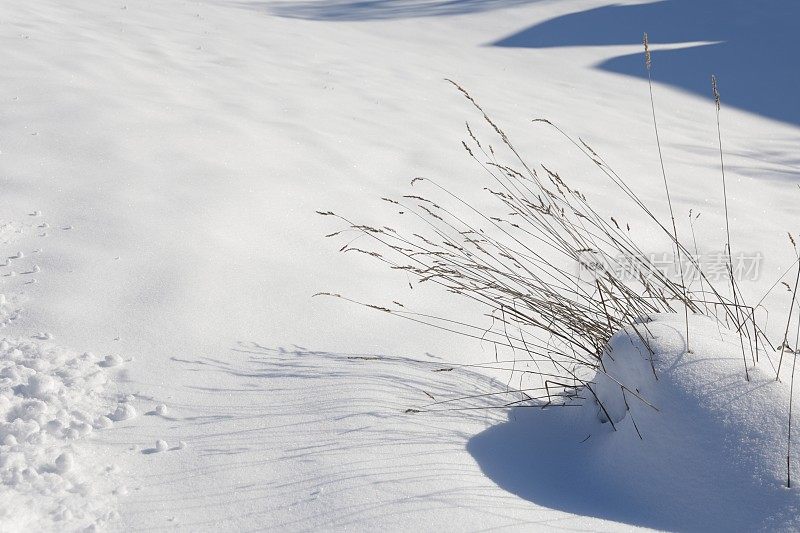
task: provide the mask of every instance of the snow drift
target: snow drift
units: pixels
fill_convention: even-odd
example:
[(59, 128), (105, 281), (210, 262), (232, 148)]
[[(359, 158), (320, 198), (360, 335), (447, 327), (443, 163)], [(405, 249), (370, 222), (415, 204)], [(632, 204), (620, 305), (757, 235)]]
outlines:
[[(690, 317), (688, 352), (683, 316), (664, 314), (618, 332), (610, 341), (602, 359), (606, 373), (599, 372), (590, 385), (598, 400), (590, 394), (579, 409), (514, 410), (508, 423), (491, 429), (472, 439), (468, 447), (485, 472), (502, 486), (540, 504), (657, 529), (726, 531), (783, 530), (799, 528), (797, 488), (787, 489), (787, 436), (790, 366), (785, 355), (781, 381), (775, 381), (776, 354), (762, 351), (755, 366), (746, 346), (750, 380), (746, 382), (739, 336), (704, 316)], [(791, 450), (791, 477), (797, 480), (799, 458), (796, 448)]]

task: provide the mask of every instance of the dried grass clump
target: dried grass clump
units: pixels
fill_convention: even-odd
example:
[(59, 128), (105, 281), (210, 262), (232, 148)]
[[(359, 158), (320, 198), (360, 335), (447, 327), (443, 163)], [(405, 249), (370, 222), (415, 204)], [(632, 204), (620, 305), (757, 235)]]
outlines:
[[(473, 322), (411, 311), (398, 302), (381, 305), (359, 302), (336, 293), (319, 294), (340, 298), (389, 314), (494, 344), (496, 358), (480, 367), (510, 372), (507, 390), (479, 395), (499, 397), (498, 409), (510, 406), (571, 406), (588, 397), (606, 409), (593, 390), (593, 376), (604, 373), (603, 360), (608, 340), (618, 330), (629, 326), (647, 346), (649, 316), (658, 313), (681, 313), (686, 315), (688, 343), (688, 314), (704, 314), (739, 334), (743, 363), (742, 379), (749, 379), (748, 366), (756, 364), (760, 357), (776, 350), (755, 319), (755, 307), (746, 305), (728, 260), (729, 287), (717, 287), (678, 236), (660, 144), (651, 87), (651, 105), (664, 185), (672, 221), (662, 222), (599, 153), (581, 139), (575, 139), (549, 120), (533, 119), (561, 135), (615, 187), (621, 199), (634, 205), (643, 216), (636, 223), (651, 225), (671, 242), (681, 267), (677, 282), (662, 272), (632, 236), (630, 225), (593, 207), (589, 198), (560, 174), (543, 164), (533, 165), (523, 158), (504, 131), (461, 85), (447, 80), (469, 101), (501, 149), (480, 138), (468, 122), (462, 144), (467, 155), (479, 165), (490, 183), (484, 189), (494, 200), (494, 210), (476, 206), (460, 194), (427, 177), (410, 180), (415, 193), (383, 200), (404, 217), (409, 217), (425, 231), (405, 231), (400, 228), (366, 225), (326, 210), (318, 214), (339, 218), (347, 227), (328, 238), (349, 230), (369, 238), (370, 246), (354, 247), (347, 243), (339, 251), (365, 254), (422, 282), (435, 284), (454, 294), (480, 304), (485, 313)], [(730, 235), (720, 133), (720, 156), (726, 223), (727, 251), (730, 255)], [(408, 412), (439, 410), (441, 404), (455, 402), (476, 396), (462, 396), (414, 408)], [(684, 278), (684, 258), (701, 283), (696, 291)], [(624, 392), (646, 403), (634, 384), (618, 383)], [(645, 62), (649, 80), (651, 64), (649, 44), (645, 34)], [(721, 102), (715, 77), (712, 91), (718, 114)], [(519, 387), (510, 387), (515, 373), (520, 376)], [(516, 368), (521, 362), (534, 363), (523, 371)], [(500, 359), (500, 349), (512, 355)], [(651, 353), (651, 369), (658, 380)], [(522, 376), (534, 379), (525, 383)]]
[[(714, 283), (694, 264), (703, 285), (699, 293), (665, 275), (631, 236), (630, 227), (594, 209), (587, 197), (550, 167), (528, 165), (506, 135), (464, 88), (451, 81), (497, 136), (509, 161), (502, 160), (500, 152), (480, 141), (468, 123), (463, 149), (486, 173), (492, 184), (484, 189), (497, 200), (497, 213), (484, 212), (430, 178), (414, 178), (410, 184), (421, 192), (396, 198), (382, 198), (405, 215), (423, 222), (430, 232), (407, 234), (395, 228), (366, 226), (329, 211), (320, 214), (340, 218), (350, 229), (369, 237), (377, 247), (358, 248), (345, 245), (340, 251), (366, 254), (417, 278), (421, 282), (439, 284), (448, 291), (484, 305), (492, 325), (464, 323), (409, 311), (400, 305), (363, 305), (388, 313), (494, 343), (546, 365), (540, 372), (547, 382), (547, 400), (553, 403), (556, 389), (571, 395), (583, 387), (591, 393), (591, 383), (586, 377), (602, 370), (602, 352), (612, 334), (626, 325), (644, 333), (649, 314), (684, 312), (710, 315), (741, 332), (743, 345), (748, 345), (755, 363), (758, 341), (767, 342), (752, 313), (715, 288)], [(687, 259), (694, 257), (675, 236), (675, 229), (666, 227), (591, 146), (581, 140), (575, 140), (547, 119), (535, 119), (562, 134), (618, 188), (620, 195), (634, 203)]]

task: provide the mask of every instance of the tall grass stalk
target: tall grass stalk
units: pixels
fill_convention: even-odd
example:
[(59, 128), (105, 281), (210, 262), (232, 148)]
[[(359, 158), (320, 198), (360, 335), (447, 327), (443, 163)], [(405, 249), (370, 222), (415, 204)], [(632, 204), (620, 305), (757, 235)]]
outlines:
[[(653, 95), (651, 67), (652, 63), (648, 35), (645, 31), (643, 35), (643, 43), (645, 54), (645, 65), (647, 73), (650, 102), (654, 129), (660, 164), (672, 225), (674, 242), (679, 242), (675, 218), (662, 152)], [(680, 246), (676, 246), (676, 253), (679, 272), (684, 293), (684, 297), (686, 297), (686, 291), (681, 254), (681, 250)], [(688, 307), (684, 307), (686, 328), (685, 331), (687, 352), (691, 352), (690, 346), (688, 316), (689, 311)]]
[(715, 102), (719, 155), (723, 189), (724, 211), (726, 230), (726, 242), (729, 278), (731, 283), (731, 290), (736, 316), (737, 330), (739, 334), (746, 380), (750, 381), (742, 334), (742, 328), (746, 327), (740, 319), (740, 310), (735, 279), (733, 274), (732, 261), (727, 189), (721, 136), (720, 117), (721, 100), (716, 75), (711, 75), (712, 94)]
[[(778, 366), (776, 372), (776, 381), (780, 381), (780, 372), (782, 365), (783, 358), (788, 342), (788, 333), (796, 300), (797, 290), (800, 283), (800, 261), (797, 262), (797, 275), (795, 281), (788, 313), (787, 320), (782, 343), (781, 346), (781, 351)], [(788, 234), (793, 245), (795, 244), (791, 234)], [(796, 246), (795, 248), (795, 253), (797, 254)], [(800, 260), (800, 255), (797, 256)]]

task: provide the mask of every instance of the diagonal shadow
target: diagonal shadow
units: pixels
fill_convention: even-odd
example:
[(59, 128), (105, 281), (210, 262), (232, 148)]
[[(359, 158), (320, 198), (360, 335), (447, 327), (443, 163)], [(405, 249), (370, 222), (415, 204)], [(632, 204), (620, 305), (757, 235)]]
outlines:
[[(368, 353), (339, 353), (295, 347), (278, 348), (242, 341), (225, 357), (172, 358), (188, 372), (181, 386), (191, 390), (192, 404), (174, 406), (184, 416), (186, 440), (194, 454), (215, 459), (173, 475), (167, 482), (211, 482), (219, 489), (219, 524), (238, 519), (244, 504), (268, 529), (353, 528), (388, 516), (459, 509), (473, 517), (489, 515), (521, 525), (529, 516), (537, 519), (526, 524), (552, 528), (570, 516), (587, 516), (664, 530), (752, 530), (797, 523), (792, 510), (798, 493), (778, 487), (760, 487), (746, 462), (714, 460), (720, 448), (708, 445), (699, 429), (715, 423), (702, 408), (687, 406), (672, 436), (658, 425), (642, 426), (646, 441), (619, 440), (606, 424), (600, 424), (593, 408), (533, 408), (498, 409), (498, 396), (478, 396), (456, 405), (471, 408), (463, 411), (407, 414), (405, 408), (465, 394), (506, 391), (506, 384), (473, 369), (453, 367), (431, 356), (417, 359)], [(199, 495), (182, 495), (182, 505), (209, 506)], [(648, 460), (664, 455), (664, 464), (649, 466)], [(347, 499), (353, 493), (370, 495), (364, 501)], [(189, 522), (184, 527), (207, 528), (207, 522)], [(724, 391), (725, 383), (712, 384), (715, 391)]]
[[(476, 410), (428, 413), (406, 413), (407, 408), (470, 392), (504, 391), (505, 385), (484, 374), (450, 366), (429, 353), (419, 358), (398, 357), (372, 353), (341, 353), (298, 347), (272, 347), (253, 342), (241, 342), (223, 357), (175, 357), (171, 360), (184, 371), (175, 389), (189, 391), (184, 404), (174, 400), (170, 408), (181, 417), (183, 437), (200, 462), (172, 474), (165, 482), (161, 473), (148, 482), (213, 486), (219, 491), (219, 502), (210, 503), (203, 493), (178, 495), (182, 506), (218, 507), (216, 524), (208, 524), (202, 516), (183, 522), (184, 527), (201, 529), (236, 522), (248, 509), (265, 529), (287, 530), (363, 528), (365, 523), (398, 515), (463, 509), (469, 513), (497, 515), (504, 521), (520, 519), (512, 507), (523, 506), (534, 516), (551, 524), (565, 518), (559, 512), (540, 511), (510, 494), (496, 490), (472, 462), (464, 447), (469, 438), (505, 417), (502, 410), (481, 408), (498, 404), (496, 397), (481, 397), (458, 403)], [(369, 498), (351, 498), (351, 494), (368, 494)]]
[[(614, 451), (616, 434), (607, 429), (586, 431), (591, 425), (572, 417), (562, 409), (514, 409), (505, 423), (494, 425), (469, 440), (467, 449), (487, 476), (508, 492), (539, 505), (583, 516), (590, 516), (636, 526), (673, 531), (754, 531), (768, 529), (788, 530), (797, 526), (794, 510), (796, 494), (781, 487), (765, 487), (751, 477), (746, 466), (735, 464), (714, 466), (714, 477), (708, 477), (705, 465), (719, 463), (714, 456), (719, 450), (717, 446), (704, 448), (688, 445), (693, 457), (679, 457), (675, 470), (630, 460), (624, 447)], [(697, 472), (687, 471), (681, 463), (698, 464)], [(637, 446), (664, 448), (646, 439)], [(668, 454), (667, 460), (679, 456)]]
[[(611, 5), (569, 14), (542, 22), (493, 43), (500, 47), (542, 48), (576, 46), (636, 45), (641, 43), (642, 32), (648, 32), (651, 43), (687, 43), (683, 48), (653, 51), (653, 74), (656, 81), (705, 97), (710, 97), (710, 74), (714, 72), (720, 80), (723, 103), (779, 121), (800, 125), (800, 71), (797, 67), (796, 51), (800, 42), (800, 32), (795, 31), (800, 16), (800, 3), (795, 0), (767, 0), (760, 2), (745, 0), (662, 0), (652, 3), (633, 5)], [(635, 77), (645, 77), (642, 52), (614, 57), (597, 65), (598, 69)]]

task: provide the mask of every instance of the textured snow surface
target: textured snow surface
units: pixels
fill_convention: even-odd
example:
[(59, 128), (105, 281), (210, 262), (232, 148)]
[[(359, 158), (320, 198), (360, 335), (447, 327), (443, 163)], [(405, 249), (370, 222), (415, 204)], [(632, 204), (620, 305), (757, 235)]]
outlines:
[[(493, 347), (311, 294), (331, 290), (377, 304), (398, 300), (412, 309), (473, 320), (486, 311), (422, 285), (409, 290), (407, 277), (354, 254), (342, 254), (322, 236), (336, 230), (313, 212), (328, 209), (379, 225), (387, 213), (380, 197), (407, 194), (414, 176), (427, 176), (487, 206), (484, 173), (463, 151), (464, 123), (483, 120), (442, 78), (453, 78), (472, 92), (532, 165), (545, 164), (621, 221), (656, 254), (672, 249), (668, 239), (642, 231), (635, 212), (570, 144), (531, 119), (545, 116), (597, 149), (664, 221), (668, 218), (644, 72), (624, 76), (601, 65), (641, 53), (641, 31), (650, 32), (661, 140), (679, 232), (686, 237), (688, 209), (703, 212), (695, 227), (702, 253), (720, 251), (725, 240), (714, 107), (707, 95), (708, 76), (718, 64), (723, 102), (721, 115), (734, 251), (763, 253), (760, 279), (741, 288), (750, 302), (756, 301), (796, 258), (785, 237), (798, 215), (797, 125), (758, 114), (757, 98), (770, 99), (770, 89), (757, 89), (745, 108), (727, 105), (739, 71), (750, 87), (775, 79), (746, 66), (788, 73), (787, 45), (763, 55), (775, 13), (750, 1), (708, 2), (703, 17), (693, 17), (694, 2), (671, 0), (644, 9), (644, 18), (575, 27), (568, 21), (591, 21), (605, 0), (413, 0), (276, 2), (255, 0), (0, 1), (0, 294), (0, 325), (10, 346), (35, 346), (22, 354), (56, 352), (82, 369), (73, 395), (46, 402), (47, 415), (79, 435), (41, 432), (49, 447), (27, 443), (39, 474), (61, 488), (43, 495), (26, 481), (7, 487), (11, 530), (51, 528), (62, 497), (76, 504), (69, 523), (79, 528), (114, 511), (113, 494), (119, 516), (110, 529), (205, 531), (302, 530), (606, 530), (679, 527), (729, 512), (746, 526), (788, 523), (780, 492), (731, 509), (755, 476), (768, 485), (782, 480), (771, 447), (740, 460), (741, 474), (720, 466), (720, 480), (741, 482), (742, 490), (697, 480), (683, 484), (658, 462), (663, 481), (646, 477), (644, 450), (653, 445), (688, 475), (690, 460), (652, 441), (674, 442), (681, 434), (711, 435), (677, 415), (678, 432), (662, 435), (639, 405), (614, 431), (598, 420), (593, 405), (584, 410), (495, 409), (411, 415), (404, 410), (436, 399), (505, 391), (507, 379), (494, 381), (478, 368), (433, 373), (430, 366), (493, 362)], [(31, 385), (20, 362), (8, 360), (21, 373), (9, 402), (44, 401), (23, 394), (62, 386), (62, 374)], [(732, 47), (683, 42), (706, 39), (706, 21), (750, 40)], [(748, 416), (747, 403), (733, 403), (732, 420), (755, 424), (751, 438), (768, 444), (777, 436)], [(766, 302), (773, 330), (791, 303), (791, 293), (776, 290)], [(519, 46), (542, 23), (553, 46)], [(95, 372), (114, 380), (118, 393), (89, 389)], [(704, 421), (717, 428), (724, 413), (700, 401)], [(692, 393), (672, 385), (664, 394), (689, 406)], [(89, 415), (90, 434), (80, 435), (73, 410)], [(660, 82), (670, 72), (704, 92)], [(754, 395), (768, 401), (774, 390), (765, 383)], [(761, 33), (742, 30), (740, 24), (761, 24)], [(745, 446), (720, 450), (737, 459)], [(736, 366), (720, 375), (734, 385)], [(689, 383), (714, 387), (689, 372)], [(635, 418), (645, 441), (628, 427)], [(98, 355), (95, 361), (81, 360), (84, 350)], [(615, 455), (615, 440), (631, 459)], [(769, 107), (798, 105), (771, 99)]]
[(8, 325), (19, 316), (20, 309), (15, 306), (12, 301), (9, 301), (4, 294), (0, 294), (0, 325), (4, 326)]
[(46, 341), (5, 338), (0, 341), (0, 522), (3, 530), (74, 530), (106, 524), (117, 516), (112, 482), (103, 467), (82, 444), (97, 430), (108, 428), (107, 416), (115, 403), (106, 373), (98, 364), (98, 359), (90, 353), (80, 354)]
[(40, 231), (48, 218), (37, 210), (31, 213), (17, 212), (16, 220), (0, 222), (0, 256), (5, 258), (0, 265), (0, 326), (2, 333), (0, 337), (0, 531), (80, 531), (105, 530), (118, 521), (118, 498), (122, 486), (117, 461), (99, 435), (114, 430), (115, 412), (135, 413), (127, 395), (119, 396), (114, 380), (115, 367), (127, 362), (115, 353), (99, 356), (61, 345), (42, 321), (30, 320), (26, 310), (42, 295), (38, 292), (40, 276), (45, 288), (49, 285), (52, 273), (60, 269), (43, 245), (58, 243), (58, 238), (43, 236)]

